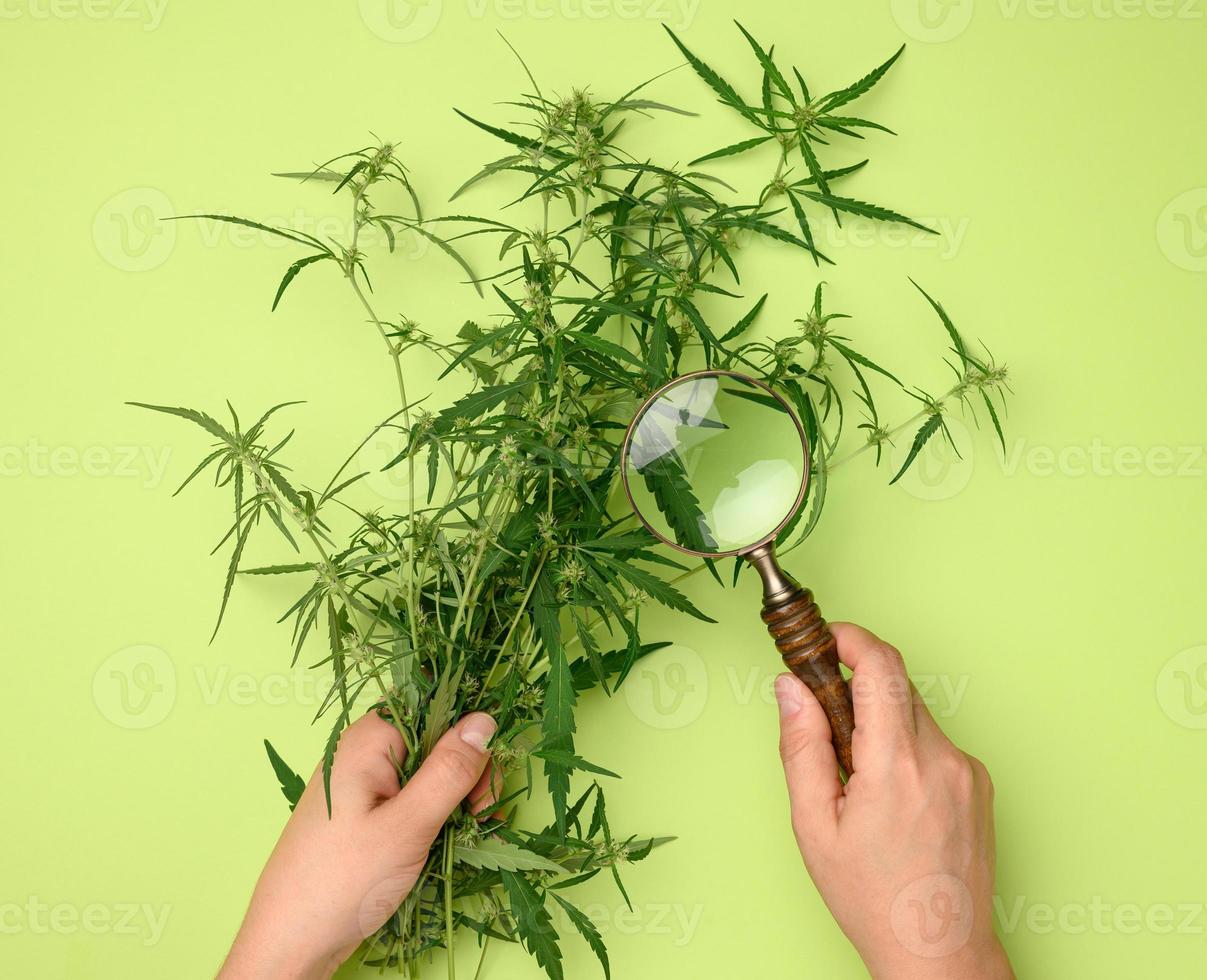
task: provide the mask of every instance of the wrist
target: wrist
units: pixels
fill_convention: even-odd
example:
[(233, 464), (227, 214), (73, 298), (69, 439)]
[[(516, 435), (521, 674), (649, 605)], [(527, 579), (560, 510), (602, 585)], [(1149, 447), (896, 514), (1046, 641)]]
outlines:
[(287, 945), (283, 947), (280, 942), (262, 941), (253, 936), (239, 934), (216, 980), (330, 980), (345, 958), (340, 952), (333, 953), (307, 949), (303, 947)]
[(893, 957), (880, 961), (864, 959), (873, 980), (1015, 980), (1015, 976), (1004, 949), (995, 934), (980, 942), (969, 943), (947, 955), (930, 957), (901, 950)]

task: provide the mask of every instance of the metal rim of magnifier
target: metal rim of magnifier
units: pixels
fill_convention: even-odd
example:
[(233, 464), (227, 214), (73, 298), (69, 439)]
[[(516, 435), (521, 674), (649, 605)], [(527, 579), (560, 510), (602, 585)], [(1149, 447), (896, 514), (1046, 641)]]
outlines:
[[(798, 416), (786, 400), (765, 383), (738, 372), (720, 369), (708, 369), (691, 372), (674, 378), (657, 389), (640, 405), (626, 431), (622, 446), (620, 465), (623, 487), (631, 508), (643, 526), (660, 541), (683, 553), (702, 558), (723, 558), (747, 554), (773, 541), (796, 514), (804, 500), (810, 475), (811, 459), (807, 438)], [(653, 403), (669, 390), (686, 382), (707, 377), (730, 377), (763, 390), (777, 401), (794, 424), (801, 444), (803, 463), (801, 484), (795, 501), (782, 521), (768, 534), (756, 541), (737, 549), (719, 552), (706, 552), (690, 549), (668, 538), (653, 527), (641, 512), (634, 499), (630, 485), (628, 467), (632, 438), (639, 422)]]

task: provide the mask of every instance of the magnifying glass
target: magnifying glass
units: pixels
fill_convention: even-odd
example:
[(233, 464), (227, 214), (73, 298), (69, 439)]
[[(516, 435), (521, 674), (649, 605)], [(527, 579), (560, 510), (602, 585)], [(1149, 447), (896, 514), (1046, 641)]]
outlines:
[(854, 722), (850, 690), (840, 671), (835, 642), (810, 592), (785, 573), (776, 560), (775, 539), (796, 514), (806, 495), (810, 465), (809, 447), (801, 422), (786, 401), (764, 383), (735, 372), (710, 369), (683, 375), (662, 386), (643, 403), (626, 432), (621, 459), (623, 486), (637, 517), (654, 536), (681, 552), (703, 558), (741, 556), (757, 569), (763, 584), (762, 617), (787, 667), (811, 689), (827, 713), (837, 756), (847, 774), (853, 773), (851, 744)]

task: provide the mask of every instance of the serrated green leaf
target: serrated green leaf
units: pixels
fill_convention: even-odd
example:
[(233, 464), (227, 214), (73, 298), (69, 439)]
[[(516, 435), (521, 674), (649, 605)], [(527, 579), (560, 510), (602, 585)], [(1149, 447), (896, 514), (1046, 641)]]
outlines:
[(205, 219), (243, 226), (268, 233), (300, 244), (319, 248), (325, 251), (329, 251), (326, 245), (319, 239), (307, 233), (274, 227), (251, 220), (229, 215), (206, 213), (163, 217), (161, 220), (182, 220)]
[[(537, 581), (532, 608), (533, 621), (548, 663), (545, 687), (544, 708), (541, 725), (542, 745), (548, 750), (573, 754), (575, 725), (573, 713), (576, 700), (573, 679), (562, 640), (559, 620), (559, 607), (552, 579), (552, 571), (547, 565)], [(560, 833), (565, 833), (570, 767), (557, 757), (543, 759), (544, 768), (554, 808), (556, 825)]]
[(511, 914), (522, 942), (552, 980), (563, 980), (562, 958), (552, 920), (544, 905), (543, 897), (522, 874), (501, 870), (500, 875), (508, 897)]
[(470, 283), (475, 289), (479, 296), (483, 295), (481, 287), (473, 270), (466, 259), (451, 244), (440, 237), (428, 231), (419, 224), (415, 223), (407, 226), (413, 231), (433, 243), (455, 261), (468, 277)]
[(565, 335), (569, 341), (585, 347), (596, 353), (605, 355), (615, 360), (622, 361), (643, 369), (647, 366), (640, 358), (620, 345), (593, 334), (581, 332), (569, 332)]
[(962, 360), (966, 360), (967, 356), (965, 345), (963, 340), (955, 326), (943, 307), (934, 299), (915, 281), (911, 278), (911, 282), (915, 287), (926, 299), (938, 316), (952, 341), (954, 351), (960, 356)]
[(885, 208), (865, 202), (824, 193), (802, 190), (800, 193), (832, 209), (878, 220), (906, 224), (931, 234), (939, 234), (935, 230), (921, 224), (906, 216)]
[(759, 44), (740, 23), (735, 20), (737, 26), (750, 45), (764, 70), (766, 76), (775, 86), (784, 98), (795, 105), (795, 99), (792, 91), (786, 80), (775, 64), (770, 54), (762, 48)]
[(994, 428), (999, 440), (1003, 453), (1006, 452), (1003, 430), (995, 407), (988, 393), (982, 390), (981, 394), (993, 424)]
[(697, 117), (698, 113), (662, 103), (648, 100), (625, 100), (614, 104), (616, 108), (635, 110), (645, 110), (649, 109), (669, 112), (689, 117)]
[(464, 419), (472, 422), (499, 405), (510, 395), (530, 386), (530, 382), (525, 380), (486, 387), (465, 396), (439, 412), (432, 424), (432, 431), (439, 435), (447, 435), (453, 431), (458, 419)]
[(901, 381), (897, 377), (868, 358), (831, 337), (828, 344), (836, 349), (847, 359), (877, 372), (901, 385)]
[(929, 415), (917, 432), (905, 461), (890, 483), (895, 484), (905, 473), (923, 447), (935, 433), (942, 427), (943, 421), (941, 414), (936, 412)]
[(316, 262), (335, 258), (329, 253), (320, 253), (298, 260), (289, 266), (278, 288), (270, 310), (275, 311), (285, 291), (303, 268)]
[(207, 414), (187, 408), (163, 406), (131, 401), (126, 404), (180, 417), (193, 422), (221, 440), (229, 446), (234, 447), (238, 444), (237, 438)]
[(560, 865), (540, 855), (509, 842), (494, 838), (482, 838), (472, 845), (455, 845), (454, 856), (457, 861), (476, 868), (512, 872), (542, 871), (558, 874), (564, 873), (565, 869)]
[(757, 124), (757, 117), (746, 105), (730, 84), (686, 47), (668, 25), (662, 25), (698, 76), (708, 84), (720, 97), (723, 102), (738, 111), (748, 119)]
[(554, 157), (561, 157), (565, 155), (532, 139), (478, 120), (457, 109), (453, 110), (466, 121), (508, 143), (530, 150), (540, 151)]
[(722, 158), (736, 155), (763, 144), (771, 140), (774, 136), (762, 136), (741, 141), (730, 145), (696, 158), (690, 162), (688, 166), (694, 166), (698, 164)]
[(269, 759), (280, 786), (281, 792), (288, 802), (291, 811), (295, 808), (305, 789), (305, 780), (291, 769), (283, 760), (269, 741), (266, 738), (263, 742)]
[(818, 101), (818, 107), (820, 111), (827, 112), (851, 102), (870, 91), (898, 59), (904, 51), (904, 43), (889, 59), (848, 87), (828, 94)]
[(574, 753), (559, 750), (545, 749), (534, 750), (531, 754), (546, 761), (552, 761), (570, 771), (583, 771), (615, 778), (620, 778), (618, 774), (589, 762)]
[(601, 936), (594, 924), (586, 915), (575, 906), (555, 893), (550, 893), (566, 913), (571, 922), (595, 954), (601, 965), (606, 979), (610, 980), (610, 968), (606, 948)]
[(629, 563), (619, 561), (610, 557), (600, 556), (599, 560), (655, 600), (673, 609), (687, 613), (700, 620), (711, 623), (716, 622), (698, 609), (680, 592), (667, 582), (648, 572)]
[(464, 661), (455, 664), (446, 664), (439, 678), (433, 695), (427, 706), (426, 716), (422, 739), (422, 753), (424, 757), (429, 755), (436, 743), (448, 729), (453, 719), (462, 677), (465, 669)]
[(802, 236), (814, 258), (815, 264), (820, 264), (821, 254), (817, 250), (814, 243), (811, 227), (806, 214), (796, 195), (789, 192), (787, 196), (802, 232)]
[(673, 449), (656, 454), (638, 470), (648, 491), (653, 495), (656, 505), (674, 534), (677, 543), (691, 551), (706, 552), (717, 550), (716, 542), (703, 514), (702, 508), (687, 477), (685, 468), (677, 453)]
[(722, 343), (738, 338), (747, 331), (762, 309), (768, 297), (765, 292), (754, 305), (735, 325), (720, 338)]

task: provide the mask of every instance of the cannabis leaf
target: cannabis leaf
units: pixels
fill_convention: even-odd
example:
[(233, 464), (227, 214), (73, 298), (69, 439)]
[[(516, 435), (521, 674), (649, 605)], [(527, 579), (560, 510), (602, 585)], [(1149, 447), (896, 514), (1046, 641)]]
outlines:
[(295, 808), (305, 788), (305, 782), (303, 778), (292, 770), (283, 760), (268, 740), (264, 739), (264, 745), (274, 772), (280, 784), (281, 791), (288, 802), (291, 811)]
[(552, 980), (561, 980), (563, 973), (561, 963), (561, 955), (551, 917), (545, 907), (542, 897), (523, 875), (507, 871), (500, 871), (500, 877), (508, 895), (510, 911), (522, 942)]
[(543, 871), (561, 874), (565, 870), (562, 866), (535, 853), (503, 840), (482, 839), (472, 846), (459, 844), (454, 849), (454, 854), (457, 861), (482, 869), (514, 872)]

